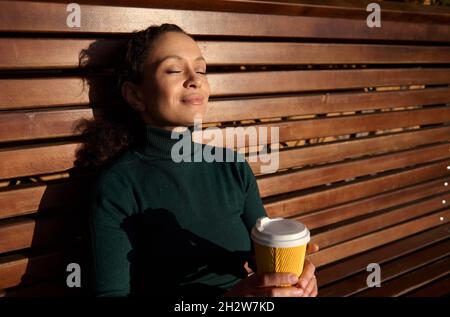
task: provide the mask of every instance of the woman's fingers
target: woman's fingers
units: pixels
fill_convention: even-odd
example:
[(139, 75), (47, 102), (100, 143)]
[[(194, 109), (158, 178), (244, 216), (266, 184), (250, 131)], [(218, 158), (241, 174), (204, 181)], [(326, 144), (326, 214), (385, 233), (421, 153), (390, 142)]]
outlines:
[[(295, 285), (298, 280), (296, 274), (292, 273), (284, 273), (278, 272), (276, 273), (254, 274), (251, 278), (253, 277), (253, 281), (251, 283), (253, 296), (278, 297), (300, 297), (304, 294), (304, 290), (296, 287), (291, 287), (288, 285)], [(279, 287), (283, 285), (284, 287)]]
[(312, 297), (316, 297), (318, 294), (318, 290), (317, 279), (313, 290), (310, 296)]
[[(252, 280), (249, 286), (252, 290), (251, 292), (252, 296), (281, 297), (307, 297), (311, 296), (313, 297), (317, 296), (317, 281), (314, 275), (315, 268), (309, 260), (305, 260), (304, 270), (298, 280), (294, 273), (282, 273), (280, 272), (276, 273), (254, 274), (248, 279)], [(294, 285), (297, 284), (297, 287), (291, 287), (288, 285)], [(284, 286), (286, 287), (279, 287)]]
[(309, 243), (307, 246), (306, 254), (308, 255), (319, 251), (319, 247), (317, 243)]
[(257, 290), (255, 296), (270, 297), (302, 297), (305, 291), (301, 289), (296, 287), (280, 287), (276, 288), (272, 287), (267, 287), (265, 288), (261, 288)]
[[(307, 259), (305, 259), (305, 263), (303, 272), (299, 279), (298, 285), (305, 290), (304, 297), (309, 296), (315, 297), (318, 293), (317, 280), (314, 274), (315, 272), (315, 266)], [(307, 251), (307, 255), (314, 253), (319, 251), (319, 247), (316, 243), (308, 244)]]
[(255, 274), (254, 287), (278, 287), (284, 285), (293, 285), (297, 283), (298, 279), (295, 273), (285, 273), (278, 272), (276, 273)]
[(305, 262), (302, 274), (298, 280), (298, 286), (299, 284), (301, 288), (305, 290), (309, 282), (313, 277), (314, 276), (315, 268), (313, 264), (307, 259), (305, 259)]
[(313, 296), (314, 292), (318, 288), (313, 285), (308, 288), (309, 282), (314, 272), (315, 268), (309, 261), (305, 261), (305, 268), (301, 278), (308, 278), (308, 284), (304, 287), (299, 287), (300, 281), (295, 273), (287, 273), (283, 272), (271, 273), (256, 273), (242, 280), (231, 290), (224, 296), (254, 296), (277, 297), (302, 297), (307, 291), (309, 296)]
[(309, 279), (309, 282), (304, 291), (303, 297), (307, 297), (312, 296), (313, 291), (315, 290), (317, 285), (317, 281), (314, 275), (310, 281)]

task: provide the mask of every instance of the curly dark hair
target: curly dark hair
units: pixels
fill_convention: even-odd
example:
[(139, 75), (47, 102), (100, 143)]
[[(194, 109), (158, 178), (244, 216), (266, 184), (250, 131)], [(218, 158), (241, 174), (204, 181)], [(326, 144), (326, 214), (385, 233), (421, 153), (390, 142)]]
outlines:
[(113, 77), (116, 84), (106, 89), (112, 96), (111, 100), (117, 100), (100, 112), (97, 116), (94, 109), (94, 119), (83, 119), (79, 121), (75, 129), (83, 136), (83, 143), (77, 150), (74, 164), (76, 168), (96, 169), (104, 166), (119, 156), (138, 140), (139, 132), (138, 127), (142, 124), (142, 120), (136, 110), (127, 104), (121, 94), (122, 85), (128, 81), (137, 84), (141, 83), (143, 76), (143, 65), (156, 40), (163, 34), (167, 32), (181, 32), (193, 38), (177, 25), (165, 23), (158, 26), (153, 25), (144, 30), (133, 32), (127, 42), (112, 49), (106, 45), (91, 44), (88, 49), (81, 51), (79, 61), (80, 67), (86, 67), (92, 64), (104, 63), (104, 58), (111, 59), (114, 49), (118, 49), (117, 58), (113, 57)]

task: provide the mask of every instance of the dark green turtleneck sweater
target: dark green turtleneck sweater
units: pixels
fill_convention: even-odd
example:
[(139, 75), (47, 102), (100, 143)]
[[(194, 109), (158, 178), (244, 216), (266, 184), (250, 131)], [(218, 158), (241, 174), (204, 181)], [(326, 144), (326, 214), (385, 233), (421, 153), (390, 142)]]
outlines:
[[(171, 132), (143, 124), (141, 132), (142, 140), (101, 171), (93, 186), (90, 222), (94, 273), (94, 291), (97, 296), (158, 295), (222, 295), (247, 275), (244, 266), (253, 250), (250, 238), (250, 231), (258, 218), (266, 215), (259, 193), (256, 180), (248, 164), (241, 155), (228, 149), (190, 142), (190, 151), (182, 152), (185, 161), (177, 163), (171, 159), (172, 148), (178, 139), (171, 139)], [(234, 162), (196, 162), (194, 158), (201, 151), (215, 153), (222, 150), (225, 158), (226, 152), (234, 158)], [(193, 126), (185, 132), (176, 134), (177, 137), (192, 136)]]

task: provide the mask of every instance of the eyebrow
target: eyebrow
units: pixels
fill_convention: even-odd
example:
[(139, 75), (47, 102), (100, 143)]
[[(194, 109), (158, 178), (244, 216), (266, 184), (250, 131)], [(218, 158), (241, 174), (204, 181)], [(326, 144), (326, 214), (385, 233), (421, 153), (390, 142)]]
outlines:
[[(162, 64), (165, 60), (172, 58), (179, 59), (184, 59), (180, 56), (176, 55), (170, 55), (166, 56), (156, 62), (155, 64), (158, 65)], [(199, 60), (203, 60), (206, 64), (206, 60), (201, 56), (200, 56), (196, 58), (195, 61)]]

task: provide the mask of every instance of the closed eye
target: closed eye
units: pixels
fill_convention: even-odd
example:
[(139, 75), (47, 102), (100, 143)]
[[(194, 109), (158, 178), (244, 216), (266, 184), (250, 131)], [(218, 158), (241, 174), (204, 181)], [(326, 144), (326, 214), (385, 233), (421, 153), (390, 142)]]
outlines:
[[(171, 73), (181, 73), (181, 71), (170, 71), (166, 72), (170, 74)], [(196, 72), (204, 75), (206, 75), (206, 72)]]

